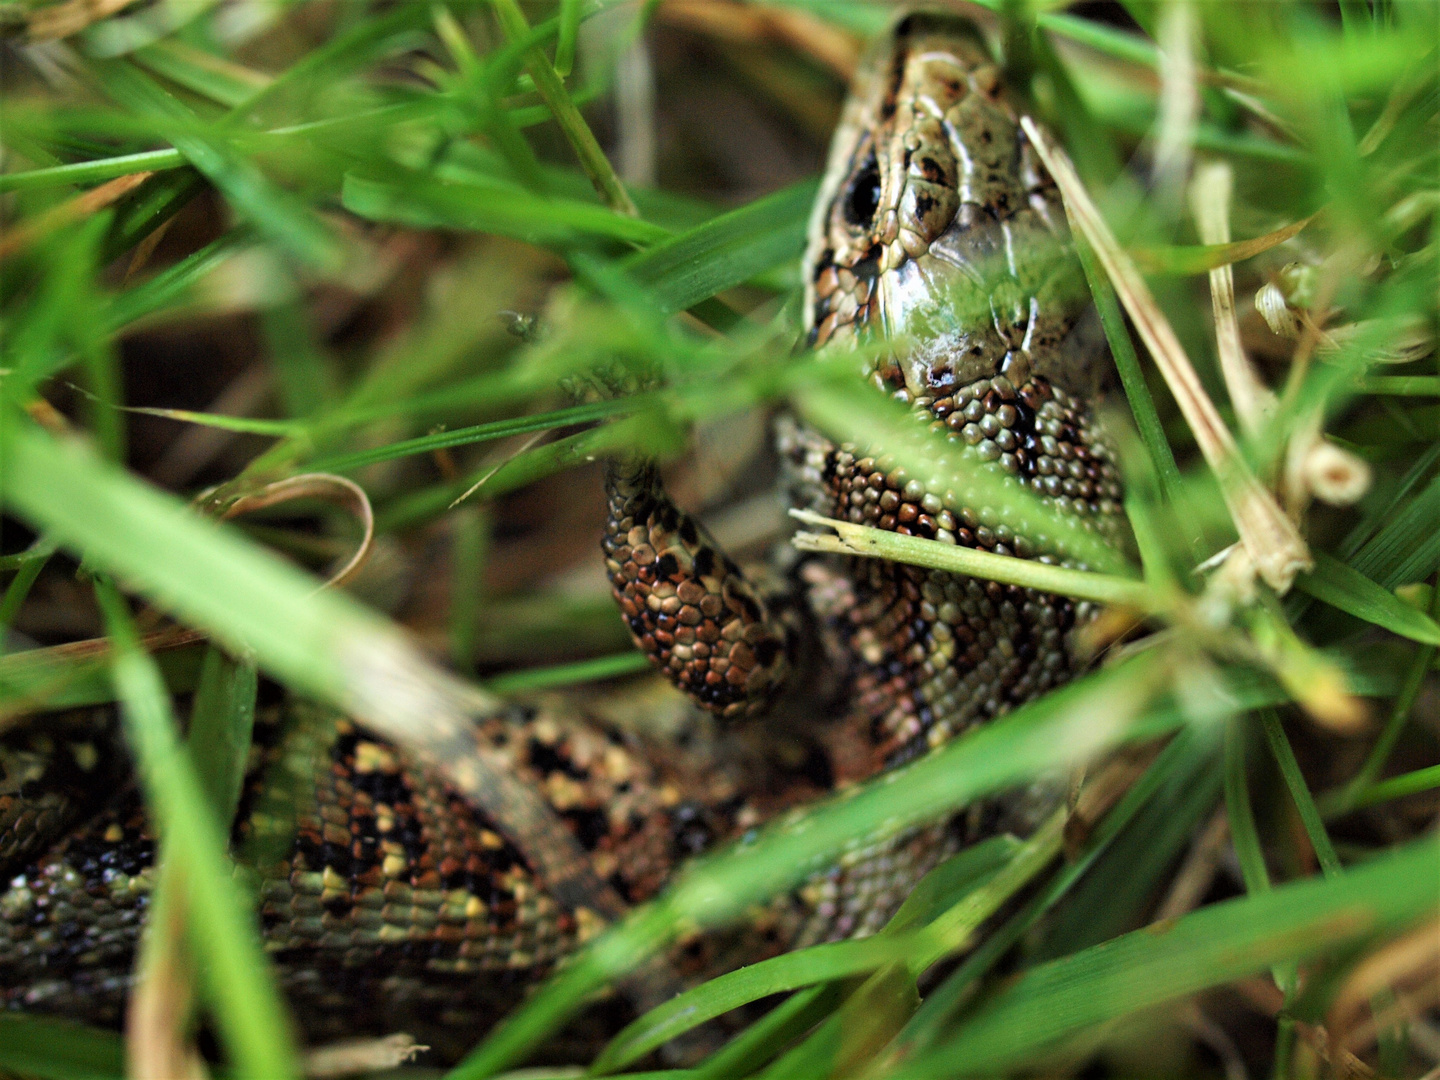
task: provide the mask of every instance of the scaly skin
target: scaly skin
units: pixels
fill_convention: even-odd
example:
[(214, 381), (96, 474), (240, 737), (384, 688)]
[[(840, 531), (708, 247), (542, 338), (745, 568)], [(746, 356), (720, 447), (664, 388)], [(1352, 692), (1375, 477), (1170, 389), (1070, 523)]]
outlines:
[[(792, 596), (765, 595), (666, 495), (649, 463), (623, 460), (609, 467), (605, 558), (617, 599), (639, 647), (701, 706), (681, 740), (659, 743), (550, 706), (486, 720), (475, 736), (534, 789), (587, 855), (596, 876), (630, 905), (655, 895), (680, 861), (794, 807), (916, 755), (1061, 683), (1074, 670), (1066, 635), (1088, 612), (1064, 598), (876, 560), (809, 559), (796, 569)], [(841, 347), (879, 332), (910, 342), (874, 367), (874, 381), (956, 445), (1007, 472), (1108, 539), (1119, 527), (1119, 481), (1091, 414), (1106, 353), (1090, 329), (1057, 193), (1018, 128), (1016, 110), (973, 27), (948, 15), (906, 17), (864, 67), (835, 138), (805, 257), (805, 331), (810, 345)], [(593, 914), (557, 900), (524, 844), (392, 747), (313, 707), (291, 704), (287, 724), (260, 724), (258, 761), (233, 834), (254, 874), (266, 944), (308, 1040), (407, 1030), (448, 1057), (462, 1050), (595, 927)], [(138, 794), (128, 787), (97, 812), (80, 796), (88, 753), (49, 774), (12, 739), (0, 794), (0, 1003), (113, 1024), (119, 1021), (153, 874), (153, 845)], [(852, 854), (733, 932), (688, 940), (669, 959), (676, 978), (689, 981), (799, 945), (869, 933), (881, 928), (917, 880), (983, 824), (971, 817), (921, 828)], [(797, 502), (834, 517), (1021, 557), (1058, 557), (948, 491), (928, 490), (874, 447), (840, 446), (790, 420), (780, 423), (779, 446)], [(822, 654), (849, 704), (838, 710), (785, 689), (793, 669), (812, 671)]]

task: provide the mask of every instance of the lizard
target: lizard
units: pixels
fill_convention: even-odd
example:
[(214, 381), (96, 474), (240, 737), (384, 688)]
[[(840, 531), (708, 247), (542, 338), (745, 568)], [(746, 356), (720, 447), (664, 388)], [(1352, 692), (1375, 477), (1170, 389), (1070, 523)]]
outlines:
[[(1081, 664), (1072, 635), (1094, 612), (1069, 598), (881, 560), (825, 556), (796, 561), (782, 590), (759, 585), (668, 497), (654, 462), (620, 456), (608, 463), (603, 555), (614, 595), (638, 648), (695, 703), (682, 738), (660, 741), (545, 701), (481, 719), (474, 738), (536, 793), (585, 854), (594, 877), (630, 906), (655, 896), (685, 858), (714, 848), (779, 814), (913, 758), (1067, 680)], [(1109, 358), (1076, 272), (1060, 196), (1019, 126), (1020, 108), (976, 27), (957, 16), (920, 10), (899, 18), (861, 67), (832, 143), (803, 258), (803, 346), (835, 350), (891, 338), (905, 343), (867, 362), (868, 379), (949, 443), (1011, 477), (1112, 544), (1120, 538), (1120, 474), (1096, 418)], [(453, 1058), (593, 932), (594, 913), (549, 889), (533, 852), (499, 820), (470, 805), (436, 775), (346, 717), (294, 700), (260, 709), (251, 774), (290, 783), (249, 783), (232, 828), (233, 845), (248, 854), (264, 942), (302, 1032), (310, 1042), (404, 1030)], [(153, 880), (155, 844), (140, 794), (112, 764), (123, 748), (93, 749), (105, 723), (92, 714), (71, 737), (41, 723), (6, 740), (0, 789), (0, 1004), (119, 1025)], [(814, 877), (730, 933), (697, 935), (674, 950), (670, 964), (689, 981), (798, 946), (876, 932), (922, 875), (976, 832), (973, 814), (895, 836)], [(837, 444), (794, 418), (780, 418), (776, 439), (790, 502), (838, 519), (1023, 558), (1057, 559), (1042, 539), (1020, 534), (951, 491), (930, 489), (876, 447)]]

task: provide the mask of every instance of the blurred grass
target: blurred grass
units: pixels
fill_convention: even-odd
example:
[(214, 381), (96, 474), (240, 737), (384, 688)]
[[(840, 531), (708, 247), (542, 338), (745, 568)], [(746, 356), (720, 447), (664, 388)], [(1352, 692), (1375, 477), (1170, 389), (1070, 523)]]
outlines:
[[(852, 378), (853, 364), (793, 356), (796, 270), (822, 148), (806, 132), (838, 107), (837, 43), (881, 30), (890, 5), (860, 2), (525, 3), (150, 3), (44, 41), (29, 38), (66, 5), (38, 1), (4, 7), (0, 327), (0, 730), (28, 711), (121, 700), (169, 862), (187, 869), (204, 1008), (234, 1075), (277, 1076), (299, 1071), (242, 888), (232, 887), (219, 827), (248, 738), (254, 669), (403, 736), (434, 716), (366, 676), (379, 657), (455, 711), (494, 700), (445, 674), (414, 645), (434, 646), (495, 693), (518, 693), (634, 672), (600, 596), (543, 571), (594, 561), (580, 465), (623, 447), (676, 458), (694, 429), (786, 404), (837, 438), (885, 437), (906, 462), (985, 492), (997, 519), (1044, 530), (1090, 567), (1125, 573), (1121, 561), (917, 435)], [(1256, 474), (1277, 483), (1287, 441), (1314, 420), (1375, 473), (1359, 506), (1303, 514), (1316, 565), (1291, 597), (1222, 604), (1193, 566), (1235, 540), (1220, 494), (1092, 259), (1085, 262), (1140, 438), (1121, 433), (1150, 636), (1079, 682), (876, 783), (687, 869), (668, 892), (597, 940), (455, 1071), (457, 1077), (489, 1076), (532, 1053), (597, 990), (689, 927), (729, 923), (866, 840), (1127, 744), (1170, 740), (1132, 789), (1052, 871), (1025, 845), (995, 841), (935, 870), (893, 934), (794, 954), (689, 992), (713, 1014), (784, 991), (793, 995), (700, 1066), (704, 1076), (945, 1076), (1042, 1070), (1128, 1076), (1115, 1022), (1153, 1023), (1178, 996), (1193, 998), (1259, 1071), (1300, 1078), (1322, 1067), (1312, 1031), (1369, 955), (1438, 908), (1433, 832), (1440, 751), (1432, 693), (1436, 606), (1411, 602), (1440, 567), (1440, 411), (1434, 347), (1387, 357), (1409, 327), (1437, 329), (1437, 9), (1393, 0), (1334, 5), (1213, 0), (1193, 7), (1198, 116), (1185, 145), (1234, 168), (1237, 243), (1319, 216), (1277, 248), (1236, 247), (1243, 343), (1280, 400), (1267, 429), (1241, 446)], [(1154, 43), (1168, 5), (1145, 0), (1088, 8), (993, 0), (994, 28), (1040, 117), (1062, 135), (1113, 229), (1157, 279), (1161, 302), (1227, 420), (1203, 274), (1214, 263), (1176, 198), (1146, 196), (1169, 61)], [(316, 579), (184, 503), (213, 484), (212, 509), (269, 481), (319, 469), (351, 473), (374, 500), (383, 541), (412, 560), (437, 543), (454, 552), (455, 573), (389, 617), (353, 597), (312, 592)], [(107, 1035), (3, 1016), (0, 1067), (35, 1076), (119, 1076), (122, 1053)], [(113, 582), (246, 658), (233, 664), (196, 647), (146, 657)], [(658, 117), (615, 117), (611, 88), (635, 19), (646, 19)], [(560, 383), (614, 363), (665, 375), (659, 390), (611, 404), (574, 406)], [(1294, 703), (1323, 676), (1388, 719), (1347, 735), (1318, 728)], [(625, 184), (608, 163), (635, 122), (660, 123), (659, 188)], [(1415, 1078), (1436, 1064), (1389, 1019), (1347, 1053)], [(1296, 342), (1272, 334), (1247, 303), (1258, 287), (1292, 283), (1292, 309), (1311, 325)], [(1279, 1019), (1207, 990), (1269, 973), (1287, 1003)], [(170, 491), (148, 484), (182, 420), (210, 426), (201, 456), (169, 467)], [(1145, 928), (1177, 869), (1200, 883), (1200, 910)], [(998, 927), (937, 983), (924, 970), (975, 945), (952, 913), (999, 910)], [(657, 1010), (599, 1061), (628, 1068), (673, 1019)], [(1199, 834), (1224, 812), (1240, 873), (1202, 857)], [(1166, 1075), (1213, 1075), (1188, 1034), (1170, 1049)], [(199, 690), (187, 748), (165, 694)], [(114, 647), (87, 655), (50, 647), (100, 631), (99, 610)], [(250, 371), (260, 392), (227, 398)], [(145, 172), (127, 191), (99, 186)]]

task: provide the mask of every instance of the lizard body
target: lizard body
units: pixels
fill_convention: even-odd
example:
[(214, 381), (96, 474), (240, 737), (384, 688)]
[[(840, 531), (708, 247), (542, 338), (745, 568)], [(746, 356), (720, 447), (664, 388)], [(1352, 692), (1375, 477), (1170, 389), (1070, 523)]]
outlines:
[[(681, 739), (663, 743), (574, 712), (542, 706), (484, 720), (474, 737), (535, 790), (627, 905), (654, 897), (680, 863), (781, 813), (910, 758), (1061, 683), (1075, 668), (1066, 636), (1089, 613), (1066, 598), (878, 560), (810, 559), (798, 565), (789, 599), (765, 594), (667, 496), (649, 462), (618, 460), (609, 467), (604, 557), (618, 603), (639, 647), (701, 706)], [(871, 379), (927, 425), (1110, 539), (1119, 531), (1119, 477), (1092, 415), (1106, 352), (1090, 327), (1057, 192), (1018, 128), (1018, 110), (974, 28), (955, 17), (920, 13), (901, 20), (862, 71), (837, 133), (813, 218), (804, 268), (804, 332), (809, 345), (839, 347), (884, 333), (909, 343), (872, 366)], [(259, 724), (254, 774), (232, 833), (251, 868), (266, 948), (309, 1040), (406, 1030), (448, 1054), (459, 1053), (594, 929), (592, 913), (557, 900), (522, 844), (393, 746), (311, 706), (290, 705), (287, 724)], [(0, 1004), (118, 1024), (153, 875), (154, 844), (135, 788), (101, 799), (93, 789), (52, 807), (33, 797), (49, 784), (85, 788), (62, 752), (46, 767), (14, 740), (4, 761), (15, 782), (0, 789)], [(729, 933), (693, 937), (674, 951), (669, 963), (687, 981), (801, 945), (876, 932), (926, 871), (956, 849), (980, 822), (943, 820), (854, 853)], [(833, 517), (1020, 557), (1057, 558), (1041, 540), (1016, 533), (952, 491), (931, 489), (871, 447), (837, 445), (799, 422), (781, 420), (778, 445), (796, 501)], [(819, 653), (841, 689), (839, 711), (786, 687)], [(272, 797), (263, 777), (288, 777), (292, 798)]]

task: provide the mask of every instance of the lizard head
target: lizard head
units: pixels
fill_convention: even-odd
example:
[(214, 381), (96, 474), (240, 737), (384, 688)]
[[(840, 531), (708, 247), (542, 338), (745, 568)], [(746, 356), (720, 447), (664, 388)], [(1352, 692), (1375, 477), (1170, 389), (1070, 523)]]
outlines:
[(1018, 124), (1020, 113), (975, 24), (951, 14), (920, 11), (900, 17), (864, 62), (832, 143), (825, 177), (812, 215), (804, 267), (806, 336), (813, 347), (862, 338), (872, 332), (908, 339), (904, 351), (876, 363), (878, 381), (912, 400), (943, 397), (954, 388), (1003, 373), (1018, 387), (1035, 373), (1078, 393), (1093, 391), (1095, 346), (1087, 293), (1071, 249), (1060, 195)]

